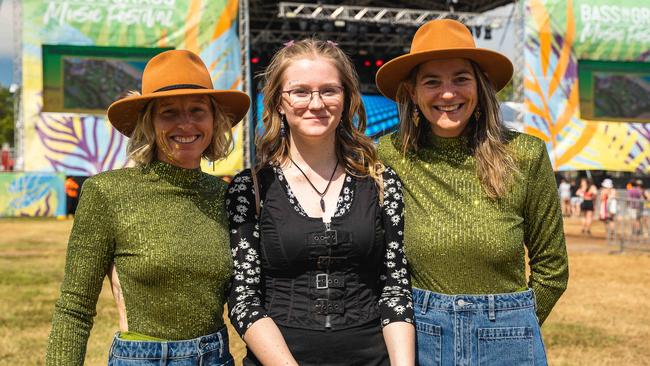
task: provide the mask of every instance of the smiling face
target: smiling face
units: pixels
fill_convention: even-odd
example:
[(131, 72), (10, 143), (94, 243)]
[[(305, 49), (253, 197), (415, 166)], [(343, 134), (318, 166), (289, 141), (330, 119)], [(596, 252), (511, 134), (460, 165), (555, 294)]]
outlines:
[(214, 118), (212, 106), (208, 96), (201, 95), (199, 96), (182, 96), (162, 98), (155, 101), (152, 120), (156, 136), (157, 158), (162, 161), (184, 168), (191, 169), (199, 167), (202, 154), (210, 144), (213, 138)]
[[(290, 131), (291, 140), (298, 138), (307, 139), (322, 139), (333, 138), (344, 108), (344, 92), (338, 70), (329, 59), (317, 56), (312, 58), (300, 58), (291, 62), (284, 72), (284, 80), (282, 84), (282, 102), (279, 107), (279, 112), (285, 115)], [(311, 99), (306, 106), (296, 102), (296, 95), (298, 98), (310, 93)]]
[(429, 61), (420, 65), (416, 76), (415, 83), (410, 89), (411, 100), (416, 104), (429, 123), (434, 134), (441, 137), (455, 137), (461, 134), (469, 122), (477, 104), (477, 83), (470, 61), (460, 58), (455, 58)]

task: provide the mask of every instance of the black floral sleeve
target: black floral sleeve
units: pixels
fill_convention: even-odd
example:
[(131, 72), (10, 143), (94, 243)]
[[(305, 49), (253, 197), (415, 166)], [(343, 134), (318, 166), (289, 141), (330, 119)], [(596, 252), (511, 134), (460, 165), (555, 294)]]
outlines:
[(401, 181), (393, 169), (388, 166), (383, 174), (384, 189), (383, 196), (383, 219), (385, 234), (385, 244), (386, 248), (384, 260), (385, 271), (381, 279), (385, 282), (379, 302), (382, 326), (399, 321), (414, 323), (414, 314), (409, 270), (403, 244), (404, 216), (404, 207)]
[(229, 315), (231, 322), (239, 334), (243, 336), (246, 331), (256, 320), (269, 316), (263, 306), (263, 291), (261, 279), (261, 264), (259, 255), (260, 237), (253, 184), (250, 170), (245, 170), (236, 176), (230, 184), (226, 196), (226, 204), (228, 211), (230, 230), (230, 239), (231, 253), (233, 260), (233, 271), (231, 289), (228, 301)]

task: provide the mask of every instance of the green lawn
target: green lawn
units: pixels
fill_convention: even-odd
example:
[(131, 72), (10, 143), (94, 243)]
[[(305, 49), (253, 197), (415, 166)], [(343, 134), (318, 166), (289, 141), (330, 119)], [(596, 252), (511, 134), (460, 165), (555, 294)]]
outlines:
[[(550, 365), (650, 365), (650, 254), (640, 252), (620, 254), (610, 254), (602, 239), (582, 238), (574, 235), (578, 230), (575, 221), (567, 224), (571, 271), (569, 288), (543, 327)], [(0, 365), (43, 365), (53, 305), (56, 300), (62, 278), (67, 238), (72, 222), (40, 219), (0, 219), (0, 340)], [(86, 365), (106, 364), (107, 353), (113, 334), (117, 328), (117, 315), (109, 287), (105, 285), (98, 304), (96, 322), (89, 341)], [(234, 341), (234, 354), (242, 356), (241, 344)]]

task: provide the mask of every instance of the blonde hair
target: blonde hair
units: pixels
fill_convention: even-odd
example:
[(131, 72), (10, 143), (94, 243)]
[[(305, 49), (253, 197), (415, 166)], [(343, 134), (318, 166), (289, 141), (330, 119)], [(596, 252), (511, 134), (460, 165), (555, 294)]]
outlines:
[[(381, 174), (384, 168), (379, 161), (373, 141), (364, 134), (366, 126), (366, 115), (361, 96), (357, 74), (351, 61), (345, 53), (331, 41), (324, 41), (311, 38), (294, 42), (290, 42), (275, 54), (265, 71), (261, 75), (264, 81), (263, 94), (263, 112), (262, 119), (264, 132), (256, 137), (258, 169), (272, 163), (283, 164), (288, 160), (290, 148), (289, 139), (281, 137), (280, 130), (283, 123), (279, 110), (282, 100), (282, 87), (285, 69), (296, 59), (321, 57), (330, 60), (333, 66), (337, 68), (345, 93), (344, 107), (341, 120), (336, 133), (336, 150), (348, 173), (355, 176), (364, 177), (369, 176), (374, 179), (380, 192), (380, 200), (383, 195), (383, 185), (381, 179)], [(287, 128), (286, 135), (291, 134)]]
[[(145, 165), (153, 161), (157, 154), (156, 136), (153, 124), (153, 114), (156, 103), (156, 99), (152, 99), (141, 111), (138, 116), (138, 120), (128, 142), (127, 149), (127, 155), (138, 165)], [(221, 108), (213, 97), (207, 96), (210, 101), (213, 114), (213, 134), (211, 142), (202, 154), (202, 158), (212, 161), (216, 161), (226, 157), (233, 148), (233, 140), (231, 130), (233, 117)], [(136, 91), (132, 91), (126, 96), (141, 95)]]
[[(477, 173), (483, 189), (490, 198), (501, 198), (505, 196), (512, 181), (519, 171), (515, 157), (506, 144), (508, 131), (502, 122), (499, 105), (493, 85), (476, 63), (470, 61), (476, 79), (478, 100), (475, 112), (463, 134), (468, 137), (469, 147), (476, 160)], [(419, 66), (411, 71), (408, 78), (401, 82), (397, 94), (398, 110), (400, 121), (398, 136), (402, 153), (417, 152), (423, 145), (429, 125), (426, 120), (410, 97), (409, 88), (414, 87)], [(420, 121), (417, 126), (413, 120), (416, 113)]]

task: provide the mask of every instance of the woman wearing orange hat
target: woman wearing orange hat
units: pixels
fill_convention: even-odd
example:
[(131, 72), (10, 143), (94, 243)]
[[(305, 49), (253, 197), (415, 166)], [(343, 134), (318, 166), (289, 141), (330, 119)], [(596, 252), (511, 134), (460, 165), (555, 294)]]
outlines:
[(357, 78), (351, 60), (332, 42), (308, 39), (289, 43), (274, 56), (264, 75), (264, 134), (257, 140), (258, 166), (254, 171), (245, 170), (232, 180), (228, 193), (232, 251), (234, 262), (234, 277), (229, 303), (231, 321), (248, 345), (249, 353), (243, 365), (413, 366), (415, 357), (415, 334), (409, 277), (402, 244), (403, 216), (402, 185), (392, 170), (379, 164), (373, 142), (363, 134), (366, 121)]
[[(395, 169), (405, 185), (405, 244), (412, 276), (417, 329), (418, 357), (420, 365), (543, 365), (547, 362), (539, 328), (567, 286), (568, 266), (560, 207), (552, 168), (543, 141), (531, 136), (507, 130), (501, 122), (496, 92), (505, 86), (513, 72), (512, 64), (505, 56), (489, 50), (477, 48), (468, 29), (457, 21), (445, 19), (427, 22), (415, 33), (410, 52), (387, 63), (378, 71), (376, 79), (379, 90), (386, 96), (398, 102), (400, 121), (399, 132), (381, 139), (379, 146), (380, 158)], [(526, 252), (530, 265), (530, 277), (526, 279)]]
[(109, 277), (119, 313), (119, 329), (109, 353), (109, 365), (228, 365), (232, 365), (222, 313), (232, 268), (228, 245), (228, 224), (224, 205), (225, 183), (216, 177), (203, 173), (200, 168), (201, 158), (216, 160), (226, 157), (231, 145), (230, 128), (244, 117), (250, 102), (246, 94), (236, 91), (214, 90), (210, 74), (199, 57), (189, 51), (174, 50), (161, 53), (148, 62), (143, 74), (142, 91), (115, 102), (108, 108), (108, 118), (115, 128), (130, 138), (127, 150), (136, 167), (101, 173), (85, 181), (70, 238), (61, 295), (56, 304), (46, 360), (46, 365), (83, 365), (86, 346), (104, 276)]

